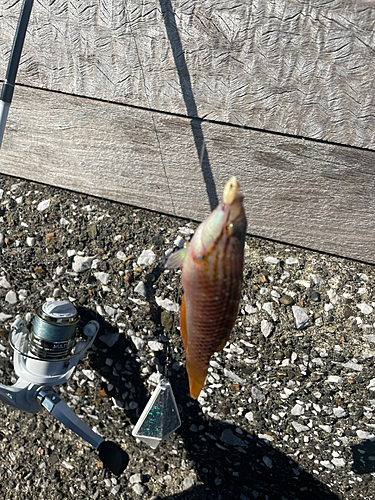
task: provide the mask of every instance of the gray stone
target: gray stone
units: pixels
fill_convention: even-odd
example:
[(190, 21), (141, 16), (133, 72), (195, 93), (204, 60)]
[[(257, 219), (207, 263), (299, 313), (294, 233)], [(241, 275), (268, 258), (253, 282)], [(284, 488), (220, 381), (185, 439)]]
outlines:
[(235, 436), (231, 429), (225, 429), (222, 433), (220, 437), (220, 440), (224, 443), (231, 446), (242, 446), (240, 447), (246, 446), (246, 445), (245, 441)]
[(256, 387), (252, 387), (251, 390), (251, 395), (252, 399), (254, 399), (258, 401), (262, 401), (265, 400), (265, 396), (262, 391), (258, 388)]
[(293, 314), (296, 322), (296, 326), (299, 330), (304, 328), (307, 324), (309, 319), (307, 314), (306, 313), (300, 306), (294, 305), (292, 307)]
[(1, 249), (4, 245), (4, 237), (3, 233), (0, 233), (0, 247)]
[(101, 335), (99, 338), (100, 340), (110, 347), (111, 347), (118, 341), (119, 337), (119, 333), (116, 332), (111, 334), (107, 333), (105, 335)]
[(293, 304), (294, 303), (294, 299), (290, 296), (285, 294), (281, 297), (280, 302), (284, 305), (288, 306)]

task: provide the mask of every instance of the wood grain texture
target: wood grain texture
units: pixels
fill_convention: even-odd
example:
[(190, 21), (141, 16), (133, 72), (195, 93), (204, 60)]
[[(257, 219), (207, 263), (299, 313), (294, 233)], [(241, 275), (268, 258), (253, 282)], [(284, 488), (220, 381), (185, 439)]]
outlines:
[[(368, 1), (304, 0), (146, 0), (38, 0), (34, 5), (19, 74), (19, 82), (32, 86), (191, 116), (205, 117), (213, 120), (366, 148), (375, 148), (375, 87), (373, 70), (375, 61), (375, 3)], [(22, 0), (2, 0), (0, 7), (0, 75), (4, 74)]]
[[(375, 264), (375, 153), (336, 145), (322, 144), (224, 125), (201, 122), (178, 117), (39, 90), (17, 87), (0, 155), (0, 171), (9, 174), (183, 217), (201, 220), (210, 212), (210, 197), (214, 192), (220, 199), (224, 184), (232, 174), (237, 176), (244, 192), (249, 233), (369, 262)], [(202, 173), (201, 160), (204, 155), (197, 150), (197, 136), (205, 145), (206, 169), (211, 173), (211, 179)]]

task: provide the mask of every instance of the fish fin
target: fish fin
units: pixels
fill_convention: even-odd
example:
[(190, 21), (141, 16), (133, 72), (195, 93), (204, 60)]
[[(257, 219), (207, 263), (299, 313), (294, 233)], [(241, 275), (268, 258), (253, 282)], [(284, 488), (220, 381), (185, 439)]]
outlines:
[(181, 333), (185, 349), (185, 352), (187, 352), (187, 333), (186, 312), (186, 308), (185, 293), (182, 298), (181, 310), (180, 317), (180, 323)]
[(183, 248), (171, 254), (167, 260), (165, 264), (165, 268), (168, 269), (175, 269), (181, 267), (186, 256), (187, 250), (187, 248)]
[(193, 399), (197, 399), (204, 385), (205, 381), (208, 371), (208, 367), (199, 367), (191, 363), (187, 355), (186, 363), (186, 367), (188, 374), (189, 380), (190, 394)]
[(231, 332), (230, 330), (229, 332), (223, 340), (216, 349), (216, 352), (220, 352), (225, 346), (227, 342)]

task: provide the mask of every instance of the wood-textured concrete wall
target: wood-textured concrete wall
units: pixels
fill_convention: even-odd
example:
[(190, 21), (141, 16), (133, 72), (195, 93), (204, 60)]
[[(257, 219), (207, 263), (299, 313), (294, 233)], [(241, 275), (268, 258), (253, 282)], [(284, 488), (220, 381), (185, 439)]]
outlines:
[[(375, 4), (369, 2), (258, 0), (74, 0), (36, 0), (32, 12), (0, 158), (0, 171), (200, 221), (216, 204), (228, 176), (237, 175), (245, 193), (249, 233), (375, 263), (375, 88), (373, 70), (375, 59)], [(5, 73), (22, 0), (4, 0), (0, 6), (0, 77)]]

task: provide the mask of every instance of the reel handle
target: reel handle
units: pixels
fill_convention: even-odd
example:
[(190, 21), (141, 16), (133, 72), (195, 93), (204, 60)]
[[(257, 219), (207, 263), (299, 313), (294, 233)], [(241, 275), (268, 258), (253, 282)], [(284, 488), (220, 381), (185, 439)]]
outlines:
[(120, 475), (124, 471), (128, 464), (129, 460), (129, 455), (116, 444), (110, 441), (105, 441), (100, 435), (96, 433), (83, 422), (59, 397), (50, 387), (41, 387), (38, 391), (36, 398), (40, 405), (44, 407), (50, 413), (59, 421), (98, 450), (100, 459), (102, 460), (104, 467), (108, 469), (116, 475)]

